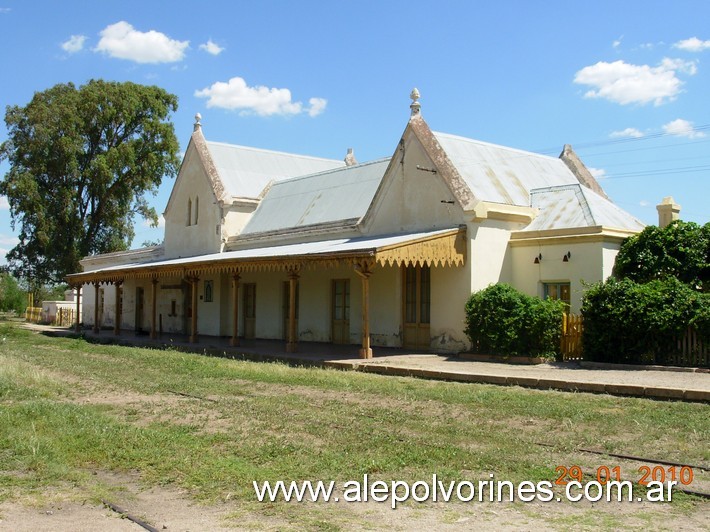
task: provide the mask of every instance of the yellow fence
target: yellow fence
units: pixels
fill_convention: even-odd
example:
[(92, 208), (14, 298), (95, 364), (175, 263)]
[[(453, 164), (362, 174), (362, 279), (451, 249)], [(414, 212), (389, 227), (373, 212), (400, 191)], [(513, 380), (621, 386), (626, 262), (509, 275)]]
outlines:
[(42, 319), (42, 307), (27, 307), (25, 314), (26, 321), (30, 322), (39, 323)]
[[(675, 341), (675, 349), (671, 348), (669, 353), (663, 357), (662, 364), (690, 367), (710, 367), (710, 345), (703, 342), (694, 328), (688, 327), (684, 334)], [(582, 315), (564, 315), (563, 322), (563, 330), (561, 340), (561, 352), (563, 360), (583, 360), (582, 335), (584, 329)]]
[(75, 312), (73, 308), (58, 308), (53, 325), (57, 326), (64, 327), (72, 326), (75, 322)]
[(583, 321), (581, 315), (565, 314), (563, 317), (563, 327), (561, 341), (561, 353), (564, 360), (583, 360), (582, 347), (582, 343)]

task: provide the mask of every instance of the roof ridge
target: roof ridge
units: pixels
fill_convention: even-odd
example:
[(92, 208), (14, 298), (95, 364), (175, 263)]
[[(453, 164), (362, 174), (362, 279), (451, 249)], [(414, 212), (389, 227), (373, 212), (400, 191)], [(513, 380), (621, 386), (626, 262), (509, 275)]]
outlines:
[(356, 164), (357, 165), (340, 167), (313, 173), (285, 178), (275, 182), (271, 187), (275, 187), (301, 180), (329, 174), (356, 170), (363, 167), (386, 162), (389, 163), (392, 157), (383, 157), (383, 158)]
[(344, 161), (328, 158), (294, 153), (277, 150), (272, 150), (248, 146), (215, 141), (205, 141), (207, 145), (213, 145), (231, 148), (235, 148), (268, 154), (275, 154), (306, 159), (334, 162), (340, 163), (344, 165)]

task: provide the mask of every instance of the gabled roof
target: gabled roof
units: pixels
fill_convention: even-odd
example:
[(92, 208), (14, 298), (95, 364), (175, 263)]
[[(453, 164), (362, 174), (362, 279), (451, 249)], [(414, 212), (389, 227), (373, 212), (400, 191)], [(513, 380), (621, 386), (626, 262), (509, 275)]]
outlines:
[(367, 163), (285, 180), (276, 183), (269, 189), (249, 221), (241, 232), (242, 237), (258, 233), (279, 231), (292, 228), (350, 220), (355, 223), (366, 213), (391, 159), (387, 158)]
[(581, 184), (572, 184), (531, 190), (531, 206), (539, 209), (539, 214), (532, 223), (527, 226), (523, 231), (537, 231), (555, 229), (602, 226), (611, 228), (638, 231), (643, 230), (644, 224), (622, 209)]
[(492, 144), (438, 132), (431, 132), (474, 196), (479, 200), (496, 203), (525, 206), (529, 205), (529, 191), (538, 188), (569, 184), (579, 184), (578, 179), (561, 159)]
[(343, 161), (319, 158), (228, 144), (218, 142), (206, 141), (207, 148), (223, 185), (228, 196), (235, 197), (257, 198), (270, 182), (324, 171), (346, 166)]

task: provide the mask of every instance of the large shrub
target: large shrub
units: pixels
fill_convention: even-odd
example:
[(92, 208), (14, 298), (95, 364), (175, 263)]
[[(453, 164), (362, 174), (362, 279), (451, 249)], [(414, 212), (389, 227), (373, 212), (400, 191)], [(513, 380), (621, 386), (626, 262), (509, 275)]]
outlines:
[(593, 285), (585, 294), (582, 307), (584, 321), (583, 340), (585, 359), (606, 362), (668, 364), (667, 358), (675, 352), (677, 338), (682, 335), (689, 325), (694, 325), (706, 341), (710, 340), (710, 296), (697, 291), (673, 277), (640, 284), (628, 279), (617, 280), (613, 279)]
[(536, 356), (553, 357), (559, 354), (562, 319), (564, 311), (564, 303), (552, 300), (544, 300), (523, 294), (507, 284), (496, 284), (471, 295), (466, 304), (466, 333), (471, 341), (473, 350), (479, 353), (507, 356)]
[(629, 279), (639, 283), (644, 283), (654, 280), (674, 277), (696, 290), (710, 292), (710, 222), (702, 226), (692, 222), (676, 221), (665, 227), (648, 226), (639, 234), (629, 238), (624, 242), (616, 258), (614, 269), (614, 277), (621, 279)]

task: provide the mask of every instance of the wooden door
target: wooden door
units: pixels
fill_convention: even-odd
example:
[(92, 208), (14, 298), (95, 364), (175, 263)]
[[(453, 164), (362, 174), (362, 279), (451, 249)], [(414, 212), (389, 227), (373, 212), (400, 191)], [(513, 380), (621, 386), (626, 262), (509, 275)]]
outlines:
[(350, 283), (348, 279), (337, 279), (332, 281), (332, 342), (335, 344), (346, 344), (350, 343), (350, 326), (349, 322), (350, 316)]
[(104, 322), (105, 300), (105, 292), (104, 288), (100, 288), (99, 295), (99, 327), (103, 326)]
[(244, 338), (250, 339), (255, 337), (256, 305), (256, 283), (245, 283), (243, 286), (243, 303), (242, 307), (243, 321), (243, 330)]
[(143, 327), (144, 317), (144, 309), (145, 305), (144, 294), (144, 289), (141, 287), (136, 287), (135, 317), (135, 331), (138, 332), (142, 331)]
[(182, 332), (186, 335), (190, 335), (192, 311), (192, 295), (191, 297), (192, 287), (190, 282), (183, 281), (181, 286), (182, 292), (182, 306), (183, 310), (182, 317)]
[[(282, 301), (283, 334), (283, 339), (288, 341), (289, 321), (290, 295), (290, 281), (284, 281), (282, 293), (283, 294)], [(299, 303), (299, 283), (296, 281), (296, 296), (295, 309), (296, 331), (296, 336), (298, 336)]]
[(418, 349), (429, 349), (430, 345), (430, 266), (408, 266), (403, 269), (403, 347)]

